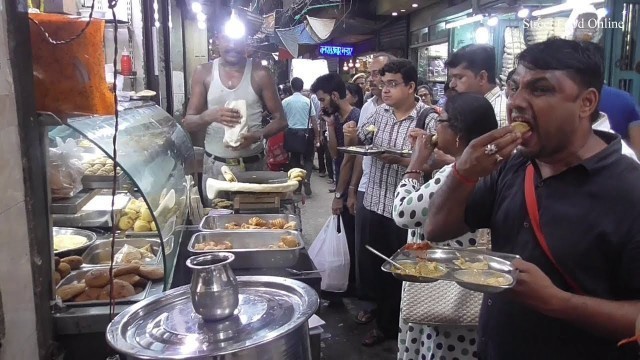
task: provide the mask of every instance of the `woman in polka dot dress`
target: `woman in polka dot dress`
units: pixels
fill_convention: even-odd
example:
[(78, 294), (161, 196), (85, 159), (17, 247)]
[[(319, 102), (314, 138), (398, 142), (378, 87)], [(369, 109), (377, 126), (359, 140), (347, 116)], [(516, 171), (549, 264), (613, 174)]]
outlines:
[[(414, 129), (411, 134), (415, 144), (411, 162), (404, 178), (396, 190), (393, 211), (394, 219), (399, 226), (410, 229), (408, 242), (420, 242), (425, 240), (423, 229), (428, 217), (430, 199), (453, 170), (453, 164), (444, 167), (434, 175), (430, 181), (421, 186), (422, 173), (416, 169), (422, 169), (433, 152), (429, 135), (422, 130)], [(400, 315), (400, 333), (398, 339), (398, 360), (432, 360), (477, 359), (476, 345), (476, 327), (430, 326), (408, 323)], [(444, 111), (441, 115), (436, 128), (438, 149), (452, 156), (457, 160), (467, 146), (473, 139), (497, 128), (498, 124), (491, 104), (482, 96), (467, 93), (456, 95), (448, 99)], [(476, 245), (476, 233), (472, 232), (438, 245), (463, 248)]]

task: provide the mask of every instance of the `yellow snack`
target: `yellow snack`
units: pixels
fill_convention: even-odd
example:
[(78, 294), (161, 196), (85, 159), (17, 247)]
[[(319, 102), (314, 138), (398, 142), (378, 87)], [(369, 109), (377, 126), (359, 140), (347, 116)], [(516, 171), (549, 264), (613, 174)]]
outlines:
[(520, 133), (521, 134), (525, 134), (526, 132), (530, 131), (530, 127), (527, 123), (521, 122), (513, 122), (510, 126), (516, 131)]
[(157, 231), (157, 229), (156, 225), (154, 221), (151, 221), (150, 224), (151, 231), (155, 231), (153, 232)]
[(130, 217), (126, 215), (124, 216), (122, 216), (119, 221), (118, 224), (120, 230), (125, 231), (130, 229), (134, 226), (134, 222), (135, 220)]
[(140, 219), (139, 219), (135, 221), (134, 226), (134, 231), (137, 232), (146, 232), (151, 231), (151, 227), (149, 223), (144, 221)]
[(141, 211), (140, 221), (141, 220), (147, 222), (151, 222), (153, 221), (153, 217), (149, 209), (147, 208), (143, 208)]

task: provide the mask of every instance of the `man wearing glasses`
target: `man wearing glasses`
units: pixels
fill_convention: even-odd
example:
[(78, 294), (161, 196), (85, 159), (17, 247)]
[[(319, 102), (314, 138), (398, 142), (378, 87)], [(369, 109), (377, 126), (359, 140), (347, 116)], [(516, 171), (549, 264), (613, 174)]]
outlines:
[[(373, 126), (377, 129), (372, 143), (377, 148), (411, 149), (408, 134), (415, 127), (418, 114), (427, 108), (422, 102), (416, 103), (417, 69), (410, 61), (402, 59), (389, 61), (381, 70), (381, 96), (384, 104), (378, 107), (373, 115), (364, 120), (357, 133), (357, 140), (353, 138), (354, 131), (345, 132), (345, 137), (351, 136), (349, 143), (363, 143), (369, 136), (368, 130)], [(368, 166), (370, 173), (365, 193), (363, 215), (368, 225), (362, 241), (389, 257), (407, 242), (407, 230), (396, 226), (392, 214), (395, 191), (406, 170), (410, 159), (392, 155), (384, 154), (373, 158)], [(366, 272), (360, 272), (364, 282), (368, 284), (375, 284), (374, 298), (377, 305), (376, 329), (372, 330), (363, 341), (363, 345), (372, 346), (380, 343), (387, 339), (396, 339), (398, 334), (397, 321), (399, 315), (402, 283), (396, 280), (392, 275), (381, 270), (382, 260), (367, 252), (361, 252), (362, 257), (370, 266)]]

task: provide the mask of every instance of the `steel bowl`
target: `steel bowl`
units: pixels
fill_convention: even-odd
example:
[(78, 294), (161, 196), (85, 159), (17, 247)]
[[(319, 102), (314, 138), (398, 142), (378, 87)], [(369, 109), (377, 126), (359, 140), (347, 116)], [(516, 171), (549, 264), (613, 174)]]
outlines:
[(76, 235), (81, 236), (87, 239), (86, 243), (80, 246), (73, 248), (55, 251), (54, 250), (54, 255), (60, 257), (65, 257), (75, 255), (82, 255), (86, 249), (90, 247), (96, 241), (97, 237), (95, 233), (90, 231), (73, 228), (53, 227), (53, 237), (55, 240), (55, 236), (62, 235)]

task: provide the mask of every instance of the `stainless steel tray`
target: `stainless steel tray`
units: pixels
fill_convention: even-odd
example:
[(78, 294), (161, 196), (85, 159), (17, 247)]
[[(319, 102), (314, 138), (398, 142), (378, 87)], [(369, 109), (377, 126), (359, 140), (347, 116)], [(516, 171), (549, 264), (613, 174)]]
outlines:
[[(111, 254), (111, 240), (102, 240), (96, 242), (87, 249), (82, 256), (84, 267), (97, 267), (109, 265)], [(136, 238), (131, 238), (127, 239), (115, 239), (115, 250), (116, 254), (126, 245), (132, 246), (137, 248), (141, 248), (149, 244), (152, 246), (155, 256), (152, 260), (146, 261), (142, 264), (147, 265), (153, 265), (157, 264), (161, 258), (161, 251), (160, 242), (158, 239)], [(120, 266), (125, 264), (116, 264)]]
[(385, 148), (385, 153), (388, 154), (398, 156), (405, 158), (411, 158), (412, 154), (412, 150), (406, 150), (389, 148)]
[[(497, 293), (514, 286), (517, 280), (518, 271), (510, 261), (517, 258), (517, 255), (503, 254), (489, 252), (469, 251), (462, 249), (454, 249), (436, 248), (431, 250), (421, 251), (400, 250), (390, 258), (401, 265), (404, 261), (414, 263), (419, 259), (435, 262), (446, 269), (445, 273), (436, 277), (417, 276), (404, 274), (392, 271), (393, 265), (386, 261), (382, 266), (383, 271), (390, 272), (398, 279), (409, 282), (419, 282), (423, 283), (434, 282), (439, 280), (452, 281), (456, 282), (461, 287), (474, 291), (485, 293)], [(462, 271), (459, 275), (468, 271), (461, 268), (453, 262), (460, 259), (474, 263), (486, 261), (488, 266), (488, 270), (497, 272), (510, 277), (512, 281), (509, 285), (502, 286), (483, 284), (465, 281), (456, 276), (456, 273)], [(478, 276), (484, 270), (478, 270)], [(504, 260), (507, 256), (512, 260)]]
[[(77, 283), (84, 282), (85, 275), (92, 269), (79, 269), (81, 270), (74, 271), (61, 281), (56, 288), (57, 289), (65, 285), (69, 285), (73, 283)], [(152, 281), (149, 280), (147, 284), (141, 293), (135, 295), (127, 298), (114, 300), (117, 304), (129, 303), (134, 303), (143, 300), (146, 296), (148, 291), (152, 284)], [(64, 303), (66, 306), (73, 307), (89, 306), (100, 305), (108, 305), (110, 301), (104, 300), (95, 300), (93, 301), (79, 302), (69, 301)]]
[(363, 156), (373, 156), (382, 154), (386, 153), (384, 149), (379, 148), (368, 145), (364, 145), (360, 146), (356, 146), (338, 147), (337, 149), (341, 152), (348, 154), (358, 155)]
[[(298, 224), (296, 230), (300, 231), (300, 221), (299, 217), (295, 215), (275, 214), (230, 214), (228, 215), (223, 215), (205, 216), (200, 224), (200, 230), (204, 231), (221, 230), (226, 230), (225, 225), (234, 222), (240, 225), (244, 223), (248, 223), (249, 220), (254, 217), (258, 217), (266, 221), (270, 221), (278, 219), (283, 219), (287, 223), (294, 221)], [(228, 230), (231, 231), (283, 231), (279, 229), (271, 230), (263, 229), (265, 230)]]
[[(82, 184), (84, 189), (108, 189), (112, 188), (113, 184), (113, 175), (84, 175), (81, 179)], [(123, 172), (117, 176), (117, 187), (121, 187), (130, 183), (127, 174)]]
[[(195, 234), (188, 245), (188, 250), (194, 253), (206, 253), (218, 251), (229, 252), (235, 254), (235, 260), (231, 263), (231, 267), (239, 269), (244, 268), (285, 268), (295, 265), (298, 259), (300, 251), (304, 246), (300, 233), (296, 231), (281, 230), (279, 231), (226, 231), (218, 230), (220, 231), (203, 232)], [(196, 250), (195, 245), (211, 241), (218, 242), (228, 241), (233, 245), (233, 249), (227, 250)], [(293, 236), (297, 239), (299, 246), (295, 248), (281, 249), (269, 249), (269, 245), (275, 245), (279, 242), (281, 237), (286, 235)]]
[(80, 254), (93, 244), (96, 241), (97, 237), (95, 233), (90, 231), (73, 228), (59, 227), (53, 227), (52, 231), (54, 240), (55, 242), (55, 237), (59, 235), (76, 235), (81, 236), (87, 239), (86, 243), (78, 247), (55, 251), (54, 250), (54, 254), (59, 257), (64, 257), (76, 254)]

